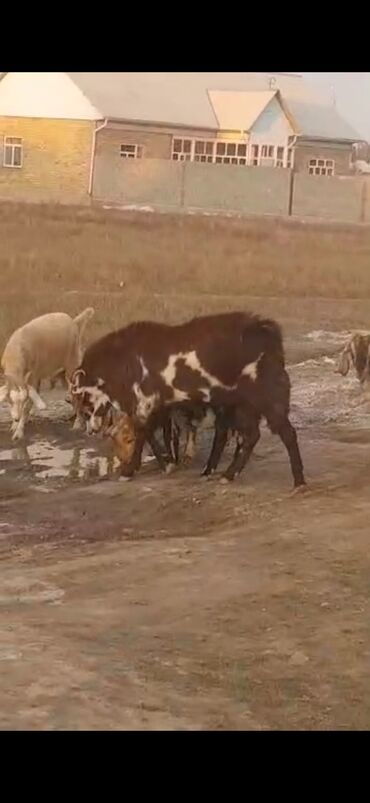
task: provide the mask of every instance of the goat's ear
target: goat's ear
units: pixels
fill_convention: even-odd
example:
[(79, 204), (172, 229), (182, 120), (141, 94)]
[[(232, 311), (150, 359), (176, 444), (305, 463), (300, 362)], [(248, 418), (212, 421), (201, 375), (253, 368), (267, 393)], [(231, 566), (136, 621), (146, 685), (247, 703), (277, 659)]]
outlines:
[(0, 403), (4, 402), (7, 399), (9, 392), (8, 384), (6, 382), (4, 385), (0, 387)]
[(46, 409), (46, 405), (32, 385), (27, 385), (28, 394), (34, 405), (39, 411), (45, 410)]
[(351, 362), (350, 351), (347, 345), (340, 355), (335, 371), (343, 375), (343, 376), (347, 375), (350, 368)]

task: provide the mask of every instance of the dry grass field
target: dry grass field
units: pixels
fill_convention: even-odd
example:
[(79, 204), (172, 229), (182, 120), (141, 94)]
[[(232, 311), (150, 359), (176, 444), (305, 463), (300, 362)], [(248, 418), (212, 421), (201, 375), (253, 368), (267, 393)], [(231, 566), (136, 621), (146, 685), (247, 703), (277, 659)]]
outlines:
[(38, 313), (61, 309), (74, 313), (89, 305), (96, 307), (97, 315), (90, 333), (95, 336), (134, 319), (152, 318), (174, 321), (207, 311), (252, 307), (279, 317), (283, 323), (299, 328), (316, 320), (341, 326), (365, 325), (368, 315), (365, 299), (370, 299), (370, 227), (329, 225), (270, 219), (235, 219), (210, 216), (184, 216), (12, 204), (1, 204), (0, 209), (0, 349), (12, 330)]
[(194, 464), (165, 476), (150, 462), (131, 483), (120, 483), (108, 472), (107, 441), (71, 431), (63, 390), (45, 391), (49, 409), (30, 423), (26, 441), (16, 446), (10, 440), (7, 408), (0, 408), (0, 729), (137, 729), (366, 730), (370, 728), (369, 634), (370, 406), (352, 373), (344, 378), (334, 372), (333, 360), (351, 328), (370, 328), (370, 227), (319, 224), (280, 220), (187, 216), (5, 204), (0, 207), (0, 350), (13, 329), (37, 314), (57, 309), (75, 313), (92, 304), (97, 313), (88, 332), (90, 339), (134, 319), (152, 318), (176, 321), (200, 313), (240, 308), (272, 315), (283, 324), (292, 390), (292, 418), (297, 430), (310, 491), (291, 497), (291, 478), (285, 449), (266, 429), (242, 477), (229, 486), (199, 480), (200, 470), (209, 450), (209, 431), (201, 434)]

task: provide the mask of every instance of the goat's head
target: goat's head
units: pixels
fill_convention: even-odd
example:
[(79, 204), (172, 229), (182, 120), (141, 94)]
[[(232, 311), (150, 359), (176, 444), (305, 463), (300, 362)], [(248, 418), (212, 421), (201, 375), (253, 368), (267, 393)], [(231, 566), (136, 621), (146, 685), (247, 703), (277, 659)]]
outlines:
[(112, 424), (113, 420), (112, 415), (114, 409), (120, 411), (120, 407), (116, 402), (112, 401), (105, 389), (105, 382), (99, 377), (96, 382), (91, 383), (86, 379), (86, 375), (83, 370), (79, 369), (74, 374), (69, 384), (70, 397), (75, 413), (83, 418), (86, 423), (86, 430), (88, 434), (98, 433), (105, 434), (107, 430)]
[(0, 391), (0, 402), (8, 401), (10, 407), (10, 411), (13, 423), (18, 423), (22, 416), (28, 398), (38, 410), (44, 410), (46, 407), (45, 403), (41, 398), (34, 387), (30, 384), (31, 372), (28, 372), (21, 384), (17, 382), (10, 376), (5, 376), (5, 382)]
[(112, 440), (113, 444), (113, 450), (115, 454), (119, 459), (122, 465), (126, 465), (130, 463), (134, 454), (136, 439), (135, 427), (132, 418), (125, 413), (115, 416), (115, 421), (106, 432)]
[(348, 374), (351, 364), (353, 357), (352, 359), (351, 344), (352, 340), (350, 343), (345, 346), (339, 357), (335, 372), (345, 376)]
[(356, 332), (351, 338), (344, 348), (340, 355), (337, 366), (336, 371), (344, 376), (348, 374), (351, 364), (354, 366), (358, 378), (363, 384), (369, 380), (370, 369), (369, 365), (370, 355), (370, 334), (365, 332)]

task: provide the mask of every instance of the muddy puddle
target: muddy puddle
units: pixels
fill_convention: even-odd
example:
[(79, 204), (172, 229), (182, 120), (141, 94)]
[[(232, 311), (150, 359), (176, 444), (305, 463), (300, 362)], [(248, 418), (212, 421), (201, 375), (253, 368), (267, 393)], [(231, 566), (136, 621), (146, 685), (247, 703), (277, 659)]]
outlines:
[[(292, 384), (291, 407), (291, 419), (297, 429), (315, 432), (319, 430), (322, 437), (342, 441), (370, 442), (370, 395), (362, 390), (352, 370), (346, 378), (335, 372), (337, 357), (350, 332), (331, 332), (323, 330), (317, 330), (300, 337), (303, 359), (291, 360), (288, 368)], [(63, 391), (54, 390), (43, 393), (49, 408), (42, 414), (35, 417), (30, 423), (26, 441), (19, 444), (12, 444), (9, 429), (9, 415), (5, 405), (0, 408), (0, 483), (2, 477), (31, 479), (39, 484), (48, 481), (92, 481), (117, 476), (118, 462), (110, 453), (109, 446), (103, 439), (86, 437), (71, 431), (71, 424), (67, 421), (71, 410), (64, 400)], [(199, 438), (199, 446), (210, 437), (210, 433), (202, 432)], [(148, 454), (144, 456), (144, 463), (153, 461), (153, 457)], [(307, 356), (307, 347), (311, 342), (312, 346), (311, 356)], [(299, 343), (294, 352), (299, 355)]]
[(17, 471), (31, 474), (34, 479), (64, 479), (75, 480), (79, 479), (86, 480), (113, 476), (114, 469), (118, 467), (118, 462), (110, 456), (99, 455), (93, 448), (84, 448), (80, 446), (68, 447), (45, 440), (20, 445), (7, 449), (0, 449), (0, 474)]

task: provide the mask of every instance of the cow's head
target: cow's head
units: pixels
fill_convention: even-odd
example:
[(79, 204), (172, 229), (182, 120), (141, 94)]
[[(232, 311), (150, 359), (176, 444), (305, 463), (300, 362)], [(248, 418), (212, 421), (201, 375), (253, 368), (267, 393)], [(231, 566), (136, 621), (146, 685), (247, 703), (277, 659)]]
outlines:
[(28, 372), (21, 384), (9, 376), (5, 376), (5, 383), (0, 390), (0, 403), (6, 401), (8, 402), (13, 423), (16, 424), (21, 420), (26, 402), (29, 399), (37, 410), (44, 410), (46, 405), (39, 395), (34, 387), (30, 384), (31, 372)]
[(130, 463), (134, 454), (136, 439), (135, 427), (132, 418), (125, 413), (122, 413), (115, 417), (115, 421), (112, 426), (107, 429), (107, 433), (112, 440), (114, 453), (120, 460), (121, 464), (126, 465)]
[(85, 383), (86, 379), (85, 372), (79, 368), (74, 374), (69, 384), (70, 397), (75, 413), (86, 421), (86, 429), (88, 434), (97, 433), (105, 434), (106, 430), (113, 424), (113, 414), (114, 410), (120, 410), (119, 405), (113, 401), (105, 390), (105, 382), (100, 378), (93, 384)]

